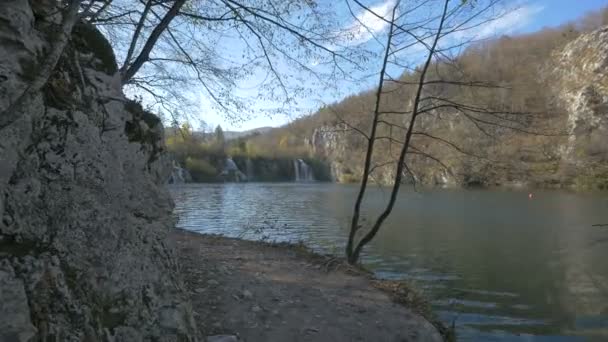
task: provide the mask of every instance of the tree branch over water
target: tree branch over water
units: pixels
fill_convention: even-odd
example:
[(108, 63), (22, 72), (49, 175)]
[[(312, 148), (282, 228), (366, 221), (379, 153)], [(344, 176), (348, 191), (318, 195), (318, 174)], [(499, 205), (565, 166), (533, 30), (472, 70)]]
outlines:
[[(410, 166), (413, 159), (421, 159), (439, 165), (447, 177), (452, 175), (450, 165), (433, 153), (432, 146), (437, 150), (451, 149), (462, 155), (490, 161), (488, 157), (478, 152), (470, 151), (461, 145), (461, 141), (455, 141), (429, 130), (430, 122), (446, 120), (446, 121), (468, 123), (490, 138), (504, 130), (532, 135), (559, 136), (563, 134), (532, 129), (530, 123), (537, 113), (519, 111), (503, 106), (481, 105), (478, 92), (510, 91), (510, 87), (487, 80), (470, 78), (457, 59), (447, 55), (453, 50), (471, 43), (474, 39), (462, 37), (463, 32), (481, 27), (496, 18), (488, 15), (492, 8), (499, 5), (500, 0), (488, 0), (481, 6), (474, 6), (467, 1), (452, 1), (448, 0), (422, 1), (426, 15), (420, 13), (413, 19), (396, 13), (410, 13), (408, 7), (418, 9), (417, 3), (397, 2), (389, 19), (354, 0), (362, 8), (388, 24), (384, 57), (379, 73), (379, 80), (374, 97), (374, 110), (369, 114), (370, 132), (364, 135), (367, 143), (361, 182), (354, 206), (346, 250), (348, 263), (357, 263), (362, 250), (376, 235), (394, 208), (404, 175), (410, 174), (415, 184), (415, 172)], [(376, 168), (393, 166), (390, 196), (384, 208), (369, 227), (364, 227), (360, 222), (362, 208), (370, 175)], [(415, 60), (423, 62), (413, 68), (407, 54), (411, 50), (424, 57)], [(390, 75), (399, 67), (402, 73), (399, 78)], [(453, 38), (457, 33), (462, 43), (455, 43)], [(393, 146), (398, 146), (397, 155), (393, 154)], [(389, 153), (377, 153), (382, 149), (388, 149)]]

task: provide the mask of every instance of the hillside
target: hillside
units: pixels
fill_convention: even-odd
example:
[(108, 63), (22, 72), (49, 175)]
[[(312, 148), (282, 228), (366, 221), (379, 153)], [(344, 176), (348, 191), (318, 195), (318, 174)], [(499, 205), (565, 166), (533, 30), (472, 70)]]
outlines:
[[(434, 61), (432, 77), (468, 82), (481, 81), (498, 86), (483, 88), (446, 87), (434, 90), (455, 101), (474, 104), (477, 108), (499, 108), (501, 112), (512, 113), (493, 117), (469, 116), (452, 109), (438, 109), (418, 120), (416, 129), (424, 133), (414, 138), (414, 146), (433, 158), (416, 155), (409, 157), (408, 164), (411, 170), (410, 180), (429, 185), (464, 186), (517, 186), (562, 187), (585, 189), (608, 189), (608, 73), (608, 8), (558, 28), (546, 29), (532, 34), (510, 37), (506, 36), (470, 46), (453, 61)], [(357, 182), (360, 178), (366, 140), (355, 130), (368, 132), (375, 98), (371, 89), (321, 109), (316, 113), (247, 140), (252, 149), (271, 154), (304, 155), (327, 162), (334, 180), (340, 182)], [(416, 71), (401, 76), (399, 85), (392, 84), (381, 105), (384, 111), (407, 111), (413, 90), (406, 84), (416, 79)], [(380, 141), (376, 146), (374, 180), (386, 184), (391, 182), (396, 150), (389, 141)], [(408, 122), (405, 115), (387, 117), (393, 126), (380, 126), (381, 133), (392, 138), (401, 136), (397, 126)]]

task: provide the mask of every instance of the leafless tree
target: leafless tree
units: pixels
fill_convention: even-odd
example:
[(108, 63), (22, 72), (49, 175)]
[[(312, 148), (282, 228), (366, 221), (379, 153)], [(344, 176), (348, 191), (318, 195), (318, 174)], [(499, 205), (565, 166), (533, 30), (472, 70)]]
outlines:
[[(143, 95), (160, 111), (178, 112), (195, 97), (196, 90), (202, 90), (203, 96), (231, 120), (252, 114), (253, 101), (262, 100), (279, 104), (278, 108), (268, 108), (266, 114), (295, 106), (299, 96), (310, 94), (312, 90), (302, 78), (314, 79), (315, 88), (333, 86), (332, 79), (349, 79), (353, 68), (359, 68), (362, 55), (346, 42), (347, 38), (338, 28), (327, 8), (322, 8), (313, 0), (206, 0), (90, 0), (89, 21), (99, 27), (110, 39), (120, 62), (121, 78), (127, 89)], [(240, 82), (252, 82), (253, 78), (258, 83), (243, 95), (239, 95)], [(313, 62), (323, 67), (312, 67)]]
[[(507, 9), (497, 10), (502, 0), (468, 1), (445, 0), (397, 1), (389, 17), (383, 16), (356, 0), (352, 0), (357, 6), (387, 23), (388, 27), (385, 39), (384, 54), (375, 95), (375, 103), (368, 132), (355, 129), (365, 137), (366, 149), (361, 182), (354, 206), (346, 250), (348, 263), (357, 263), (362, 250), (377, 234), (395, 206), (400, 188), (406, 177), (415, 182), (418, 177), (411, 167), (413, 159), (425, 159), (438, 164), (448, 172), (450, 168), (424, 147), (433, 143), (469, 156), (483, 158), (475, 153), (444, 137), (438, 136), (427, 130), (425, 121), (446, 119), (465, 121), (488, 136), (508, 130), (531, 134), (543, 134), (529, 127), (534, 113), (513, 110), (504, 106), (493, 107), (478, 101), (478, 93), (504, 90), (501, 86), (487, 81), (471, 79), (464, 74), (458, 63), (458, 54), (460, 50), (475, 41), (475, 37), (467, 37), (464, 33), (478, 29), (505, 14)], [(375, 170), (384, 167), (394, 167), (393, 177), (388, 202), (369, 227), (363, 227), (361, 217), (362, 207), (368, 186)], [(393, 150), (384, 161), (376, 157), (378, 148)], [(402, 97), (398, 103), (391, 103), (386, 100), (388, 94), (395, 99), (395, 92)]]
[[(348, 42), (348, 34), (341, 31), (327, 4), (322, 6), (312, 0), (72, 0), (57, 1), (59, 9), (65, 12), (65, 22), (44, 65), (45, 70), (52, 70), (64, 48), (74, 25), (81, 19), (95, 26), (109, 38), (117, 58), (120, 76), (127, 93), (142, 99), (157, 113), (169, 113), (175, 122), (177, 117), (198, 111), (198, 95), (202, 95), (212, 106), (233, 120), (253, 114), (261, 115), (297, 109), (299, 97), (312, 94), (312, 89), (335, 88), (335, 79), (352, 79), (352, 69), (361, 69), (361, 62), (366, 56)], [(45, 84), (44, 72), (20, 98), (35, 90), (37, 84)], [(276, 106), (262, 108), (254, 106), (259, 99)], [(1, 126), (9, 124), (11, 119), (3, 115)], [(239, 89), (243, 83), (247, 89)]]

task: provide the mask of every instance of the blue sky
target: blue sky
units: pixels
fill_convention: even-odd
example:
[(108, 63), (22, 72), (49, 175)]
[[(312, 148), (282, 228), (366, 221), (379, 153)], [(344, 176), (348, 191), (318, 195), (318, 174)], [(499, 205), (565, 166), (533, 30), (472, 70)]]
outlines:
[[(545, 27), (554, 27), (582, 16), (586, 13), (603, 7), (608, 6), (608, 0), (512, 0), (516, 9), (507, 15), (483, 29), (481, 35), (488, 36), (507, 34), (511, 35), (536, 31)], [(221, 125), (225, 130), (245, 130), (265, 126), (279, 126), (288, 122), (298, 116), (315, 110), (320, 105), (338, 100), (349, 92), (349, 90), (342, 94), (332, 93), (321, 90), (319, 95), (299, 99), (298, 107), (299, 109), (288, 115), (278, 114), (272, 116), (256, 115), (246, 121), (235, 123), (228, 120), (220, 113), (216, 111), (209, 105), (209, 101), (203, 97), (201, 99), (202, 119), (211, 126)], [(373, 0), (365, 2), (379, 10), (388, 7), (394, 0)], [(242, 86), (244, 94), (252, 91), (251, 86), (256, 84), (255, 79)], [(364, 89), (372, 85), (360, 84), (358, 90), (355, 86), (354, 91)], [(373, 26), (377, 23), (378, 33), (382, 31), (382, 26), (378, 23), (369, 22)], [(260, 106), (265, 106), (261, 102)]]
[(603, 7), (608, 6), (608, 0), (536, 0), (534, 1), (529, 1), (529, 6), (536, 6), (542, 9), (537, 15), (533, 16), (532, 20), (520, 31), (524, 32), (532, 32), (547, 26), (557, 26), (565, 22), (576, 19), (586, 13)]

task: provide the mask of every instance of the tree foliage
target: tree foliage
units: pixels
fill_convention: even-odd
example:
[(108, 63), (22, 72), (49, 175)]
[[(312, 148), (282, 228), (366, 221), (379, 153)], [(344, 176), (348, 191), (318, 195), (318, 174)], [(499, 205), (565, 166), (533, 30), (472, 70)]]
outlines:
[[(332, 86), (330, 79), (351, 77), (347, 71), (359, 66), (360, 54), (344, 43), (344, 38), (338, 32), (329, 7), (319, 5), (315, 0), (167, 0), (90, 0), (83, 3), (91, 8), (89, 19), (109, 37), (118, 57), (123, 82), (131, 92), (141, 95), (157, 111), (179, 116), (195, 110), (200, 95), (214, 105), (216, 109), (232, 119), (236, 119), (259, 113), (261, 108), (254, 106), (255, 101), (263, 100), (281, 104), (280, 108), (267, 109), (268, 114), (295, 105), (297, 98), (311, 91), (301, 77), (315, 78), (315, 88)], [(256, 80), (256, 91), (239, 91), (240, 84), (249, 82)], [(314, 70), (309, 66), (312, 59), (328, 66), (322, 70)]]

